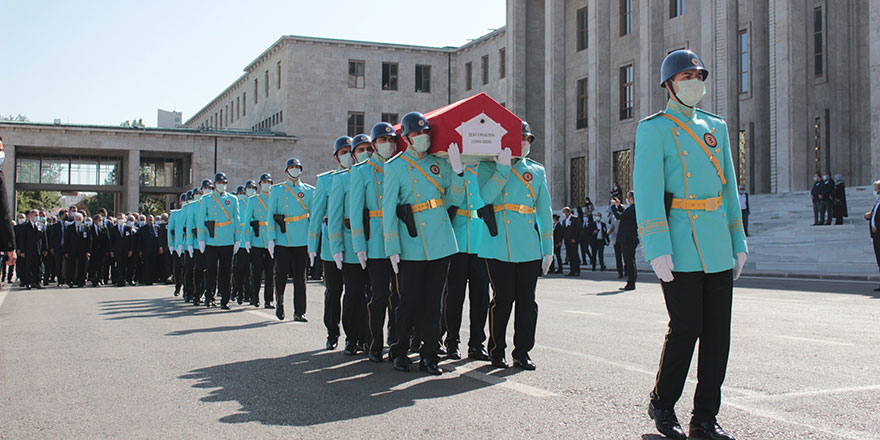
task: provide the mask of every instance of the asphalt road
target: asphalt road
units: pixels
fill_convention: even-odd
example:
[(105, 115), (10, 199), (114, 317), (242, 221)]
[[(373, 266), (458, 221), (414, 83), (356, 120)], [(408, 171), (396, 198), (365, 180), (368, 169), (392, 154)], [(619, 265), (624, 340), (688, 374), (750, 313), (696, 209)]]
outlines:
[[(84, 289), (4, 290), (0, 295), (0, 438), (176, 438), (436, 438), (659, 439), (646, 413), (647, 396), (652, 387), (667, 319), (658, 284), (645, 275), (635, 292), (620, 293), (612, 273), (585, 273), (581, 280), (557, 277), (539, 280), (538, 344), (532, 353), (538, 371), (494, 370), (486, 362), (444, 361), (444, 376), (393, 372), (390, 363), (372, 364), (364, 356), (346, 357), (339, 351), (323, 351), (322, 285), (309, 283), (308, 323), (279, 322), (270, 311), (237, 305), (229, 312), (183, 304), (168, 286)], [(731, 357), (719, 422), (739, 439), (880, 439), (880, 335), (880, 297), (869, 283), (755, 279), (742, 279), (736, 283)], [(696, 366), (676, 411), (685, 426), (689, 418)]]

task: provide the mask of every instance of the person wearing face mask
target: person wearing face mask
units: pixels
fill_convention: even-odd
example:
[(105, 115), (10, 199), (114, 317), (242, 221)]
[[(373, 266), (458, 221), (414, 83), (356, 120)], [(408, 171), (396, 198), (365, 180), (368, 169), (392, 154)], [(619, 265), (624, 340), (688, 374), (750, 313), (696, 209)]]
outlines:
[[(206, 232), (202, 232), (205, 228), (203, 220), (201, 226), (197, 225), (196, 219), (205, 198), (210, 196), (214, 189), (212, 180), (206, 179), (201, 182), (200, 188), (193, 190), (193, 197), (187, 208), (186, 225), (187, 237), (186, 250), (190, 257), (188, 261), (190, 267), (186, 269), (188, 278), (184, 282), (192, 287), (192, 294), (191, 299), (194, 305), (198, 306), (204, 294), (207, 306), (211, 306), (205, 288), (205, 277), (206, 263), (204, 253), (199, 244)], [(213, 299), (213, 290), (209, 293)]]
[(240, 306), (245, 299), (250, 300), (251, 296), (249, 292), (251, 283), (249, 279), (251, 262), (250, 256), (251, 240), (251, 232), (249, 227), (245, 228), (244, 215), (247, 209), (248, 201), (245, 186), (248, 185), (252, 187), (257, 186), (253, 180), (248, 180), (246, 185), (239, 185), (236, 189), (235, 196), (237, 200), (240, 217), (240, 221), (238, 224), (240, 238), (244, 246), (241, 246), (233, 257), (233, 278), (232, 295)]
[(831, 176), (831, 172), (827, 171), (823, 173), (819, 191), (820, 204), (819, 211), (819, 225), (831, 225), (833, 210), (833, 202), (832, 198), (834, 193), (835, 183)]
[[(11, 266), (15, 264), (17, 257), (15, 250), (16, 246), (14, 229), (12, 228), (9, 200), (7, 196), (5, 182), (5, 177), (1, 168), (0, 171), (0, 251), (6, 254), (5, 268), (11, 271)], [(0, 166), (2, 166), (5, 160), (5, 152), (3, 146), (2, 137), (0, 137)]]
[(528, 354), (534, 346), (538, 309), (535, 297), (537, 279), (541, 273), (547, 274), (553, 259), (553, 236), (550, 198), (543, 166), (527, 157), (534, 138), (529, 125), (523, 120), (521, 157), (512, 160), (510, 148), (503, 149), (494, 162), (481, 161), (478, 172), (481, 197), (489, 211), (484, 215), (493, 215), (497, 231), (484, 230), (478, 256), (486, 260), (489, 277), (494, 295), (490, 303), (489, 320), (490, 335), (487, 354), (495, 368), (508, 368), (505, 358), (507, 324), (515, 303), (516, 310), (514, 322), (515, 335), (512, 355), (514, 366), (533, 371), (536, 367)]
[(41, 289), (41, 258), (47, 249), (47, 241), (45, 233), (36, 222), (37, 214), (37, 210), (30, 210), (24, 222), (19, 225), (21, 229), (20, 235), (21, 239), (21, 244), (19, 247), (20, 253), (19, 257), (24, 258), (24, 264), (21, 275), (26, 289), (36, 288)]
[(182, 249), (178, 249), (177, 225), (179, 217), (183, 207), (186, 203), (187, 197), (186, 193), (181, 193), (179, 197), (178, 209), (172, 209), (168, 217), (167, 230), (167, 240), (168, 246), (171, 251), (172, 273), (172, 281), (175, 286), (173, 296), (179, 296), (183, 285), (182, 278)]
[(249, 196), (247, 207), (244, 216), (244, 227), (249, 229), (251, 245), (251, 273), (250, 304), (256, 307), (260, 307), (259, 294), (263, 279), (265, 279), (264, 296), (264, 308), (269, 309), (274, 309), (273, 303), (274, 293), (274, 240), (272, 244), (272, 254), (269, 247), (269, 231), (276, 227), (273, 218), (270, 214), (268, 206), (273, 184), (272, 176), (268, 173), (262, 173), (259, 178), (259, 193), (255, 193), (253, 188), (246, 188), (246, 192)]
[(286, 161), (285, 168), (286, 181), (273, 187), (269, 196), (268, 209), (268, 221), (273, 223), (273, 227), (267, 231), (268, 249), (270, 256), (274, 258), (274, 271), (275, 303), (276, 317), (280, 320), (284, 320), (284, 293), (289, 275), (293, 280), (293, 302), (294, 322), (308, 322), (305, 317), (306, 307), (306, 293), (305, 274), (308, 257), (307, 246), (314, 192), (316, 188), (301, 181), (303, 167), (298, 158), (291, 158)]
[(368, 350), (370, 343), (367, 303), (369, 281), (365, 266), (361, 262), (352, 245), (352, 217), (363, 216), (363, 211), (354, 212), (350, 211), (351, 175), (352, 162), (357, 162), (363, 165), (369, 159), (373, 149), (370, 137), (364, 133), (352, 137), (350, 154), (339, 163), (344, 167), (333, 175), (333, 181), (327, 204), (328, 220), (327, 230), (329, 237), (331, 251), (336, 267), (342, 271), (344, 287), (344, 294), (342, 304), (342, 323), (346, 336), (344, 354), (351, 355)]
[(65, 223), (68, 211), (62, 208), (58, 213), (58, 220), (47, 228), (48, 245), (49, 249), (49, 255), (54, 261), (53, 265), (56, 276), (57, 287), (66, 284), (64, 279), (63, 254), (63, 243)]
[(448, 161), (427, 153), (431, 146), (430, 124), (425, 116), (417, 112), (409, 112), (401, 119), (401, 134), (407, 145), (407, 149), (386, 162), (384, 169), (382, 222), (386, 253), (398, 278), (400, 302), (396, 314), (396, 339), (391, 348), (394, 370), (409, 371), (410, 367), (407, 353), (410, 348), (410, 336), (415, 325), (418, 336), (423, 340), (420, 349), (420, 369), (432, 375), (443, 374), (438, 365), (440, 336), (441, 302), (451, 256), (459, 251), (453, 227), (449, 219), (448, 208), (460, 205), (464, 197), (464, 168), (461, 161), (459, 146), (453, 143), (448, 146)]
[[(390, 123), (381, 122), (374, 125), (371, 131), (371, 144), (375, 152), (354, 166), (351, 171), (349, 201), (347, 213), (350, 219), (352, 247), (361, 266), (366, 269), (369, 278), (371, 296), (368, 304), (369, 352), (369, 359), (374, 362), (383, 362), (384, 329), (386, 310), (391, 327), (389, 331), (391, 340), (395, 340), (394, 313), (398, 299), (396, 280), (392, 275), (391, 264), (385, 253), (382, 231), (382, 199), (385, 162), (393, 157), (397, 151), (397, 135)], [(360, 154), (368, 155), (363, 149)]]
[(635, 197), (639, 203), (636, 220), (645, 257), (660, 280), (670, 319), (654, 388), (650, 395), (648, 411), (658, 431), (669, 438), (687, 439), (674, 411), (674, 406), (682, 393), (697, 339), (700, 345), (697, 369), (699, 373), (689, 431), (691, 437), (729, 440), (734, 438), (722, 430), (716, 420), (721, 401), (721, 386), (725, 376), (729, 352), (733, 283), (741, 274), (748, 251), (738, 199), (736, 178), (726, 122), (721, 117), (695, 108), (705, 93), (704, 81), (710, 74), (697, 55), (689, 50), (676, 50), (665, 57), (660, 70), (660, 86), (666, 89), (668, 101), (665, 109), (639, 122), (636, 134), (633, 179)]
[(205, 281), (206, 285), (206, 307), (212, 306), (215, 289), (221, 296), (221, 309), (228, 311), (231, 291), (230, 285), (232, 266), (232, 258), (238, 251), (241, 245), (240, 215), (238, 207), (238, 199), (227, 191), (228, 178), (224, 172), (217, 172), (214, 177), (214, 191), (204, 197), (194, 220), (198, 231), (198, 247), (204, 254), (206, 265)]
[(338, 168), (318, 175), (310, 209), (311, 220), (309, 225), (307, 250), (310, 263), (313, 265), (319, 248), (321, 253), (320, 257), (324, 274), (325, 294), (324, 314), (323, 321), (328, 334), (325, 346), (329, 351), (337, 347), (340, 330), (339, 326), (341, 318), (341, 299), (343, 288), (343, 278), (342, 271), (337, 266), (334, 260), (329, 241), (329, 229), (326, 216), (328, 209), (328, 199), (333, 185), (334, 173), (346, 168), (343, 163), (350, 165), (352, 160), (351, 151), (351, 138), (347, 136), (341, 136), (335, 140), (333, 148), (333, 156), (338, 164)]
[(84, 223), (82, 213), (78, 212), (74, 214), (74, 222), (67, 227), (65, 235), (66, 237), (64, 248), (68, 271), (66, 278), (69, 287), (77, 286), (78, 287), (85, 287), (88, 258), (92, 247), (92, 237)]
[(156, 276), (157, 262), (159, 246), (158, 231), (156, 226), (153, 222), (153, 216), (148, 217), (141, 215), (139, 222), (144, 222), (138, 229), (135, 234), (135, 246), (138, 256), (140, 264), (139, 275), (139, 282), (144, 285), (152, 285)]
[(126, 283), (135, 286), (139, 275), (140, 263), (140, 259), (137, 254), (137, 245), (136, 234), (139, 229), (138, 223), (139, 223), (137, 214), (129, 214), (126, 218), (126, 225), (131, 228), (132, 234), (132, 251), (128, 262)]
[(189, 229), (188, 222), (190, 214), (194, 201), (198, 189), (194, 188), (186, 192), (186, 201), (182, 206), (175, 222), (175, 241), (177, 248), (177, 252), (181, 261), (181, 272), (180, 277), (183, 284), (182, 289), (184, 302), (190, 303), (194, 301), (195, 297), (195, 272), (192, 252), (190, 250), (190, 241), (192, 238), (192, 233)]
[(112, 270), (112, 278), (113, 282), (116, 287), (124, 287), (129, 276), (130, 261), (133, 251), (133, 237), (134, 233), (131, 226), (126, 224), (126, 219), (124, 214), (118, 214), (116, 225), (109, 229), (110, 243), (110, 257), (114, 260)]
[(89, 258), (88, 267), (88, 279), (91, 283), (92, 287), (97, 287), (102, 281), (101, 270), (107, 257), (110, 242), (108, 230), (103, 223), (103, 216), (99, 214), (95, 216), (94, 221), (91, 225), (87, 225), (87, 229), (89, 233), (92, 245)]
[(822, 187), (822, 183), (821, 174), (817, 171), (813, 176), (813, 183), (810, 194), (813, 208), (814, 220), (813, 226), (824, 224), (819, 219), (819, 214), (822, 204), (822, 197), (820, 194)]
[(173, 282), (169, 278), (172, 273), (171, 248), (168, 239), (168, 231), (169, 213), (164, 213), (156, 218), (156, 227), (159, 243), (156, 263), (157, 271), (156, 269), (155, 281), (164, 284), (170, 284)]

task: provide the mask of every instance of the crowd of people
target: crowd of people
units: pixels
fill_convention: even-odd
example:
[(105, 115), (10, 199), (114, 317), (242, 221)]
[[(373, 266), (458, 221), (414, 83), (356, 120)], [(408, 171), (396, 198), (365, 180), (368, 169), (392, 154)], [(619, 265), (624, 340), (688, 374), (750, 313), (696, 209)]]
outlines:
[(848, 212), (846, 200), (845, 183), (841, 175), (839, 174), (832, 176), (829, 170), (823, 173), (816, 172), (813, 178), (814, 182), (810, 193), (813, 206), (814, 220), (813, 226), (824, 225), (831, 225), (833, 218), (835, 226), (843, 224), (843, 218), (848, 216)]

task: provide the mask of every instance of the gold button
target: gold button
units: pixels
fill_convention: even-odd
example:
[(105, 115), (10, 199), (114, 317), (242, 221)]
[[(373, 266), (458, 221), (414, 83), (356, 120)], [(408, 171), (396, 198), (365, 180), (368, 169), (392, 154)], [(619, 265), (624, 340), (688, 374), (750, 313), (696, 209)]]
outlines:
[(533, 222), (530, 220), (528, 220), (528, 223), (530, 224)]
[(508, 224), (511, 222), (508, 220), (505, 222)]
[(698, 217), (698, 215), (694, 214), (693, 217), (693, 218), (695, 221)]
[(468, 205), (469, 208), (473, 208), (473, 205), (471, 204)]
[(715, 151), (715, 153), (720, 153), (720, 148), (716, 148)]
[(472, 193), (468, 193), (469, 197), (470, 196), (474, 195)]
[(383, 197), (382, 195), (379, 195), (378, 198), (379, 199), (381, 200)]
[(421, 226), (425, 226), (425, 223), (423, 222), (422, 221)]
[(531, 195), (529, 194), (526, 195), (527, 198), (531, 198)]
[(696, 197), (693, 195), (688, 196), (692, 199), (693, 199)]
[(419, 198), (422, 196), (420, 194), (416, 194), (416, 197)]
[(691, 177), (691, 173), (689, 172), (688, 171), (686, 175), (689, 179)]
[(683, 154), (685, 157), (686, 155), (687, 157), (688, 153), (687, 151), (683, 151), (682, 155)]
[(722, 213), (722, 217), (725, 217), (726, 215), (726, 213)]
[(418, 179), (414, 179), (413, 182), (418, 183)]
[(504, 196), (509, 196), (509, 193), (504, 193)]

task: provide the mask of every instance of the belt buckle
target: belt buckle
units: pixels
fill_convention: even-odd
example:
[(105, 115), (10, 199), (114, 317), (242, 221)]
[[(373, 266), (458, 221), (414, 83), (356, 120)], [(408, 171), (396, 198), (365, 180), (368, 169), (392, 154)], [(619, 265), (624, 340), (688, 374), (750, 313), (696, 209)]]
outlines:
[(708, 211), (713, 211), (717, 209), (720, 205), (720, 200), (717, 198), (712, 198), (706, 199), (705, 204), (705, 210)]
[(525, 205), (517, 205), (517, 212), (521, 213), (522, 214), (529, 214), (529, 207)]
[(436, 199), (431, 199), (426, 202), (429, 209), (433, 209), (442, 206), (442, 200)]

